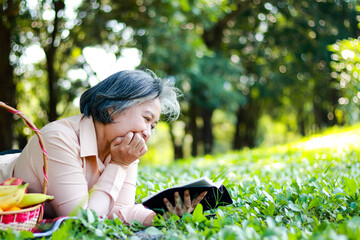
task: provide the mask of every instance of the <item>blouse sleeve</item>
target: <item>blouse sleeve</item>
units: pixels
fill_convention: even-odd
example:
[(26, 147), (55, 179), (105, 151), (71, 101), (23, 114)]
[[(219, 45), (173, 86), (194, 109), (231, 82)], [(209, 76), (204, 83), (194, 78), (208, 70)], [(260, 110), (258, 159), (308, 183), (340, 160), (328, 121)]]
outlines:
[[(125, 180), (126, 172), (123, 168), (114, 164), (108, 164), (97, 180), (90, 192), (83, 166), (84, 163), (80, 157), (80, 148), (76, 138), (69, 133), (59, 131), (43, 133), (43, 137), (48, 155), (48, 177), (49, 181), (47, 194), (54, 196), (54, 200), (50, 202), (57, 216), (70, 215), (79, 208), (89, 208), (95, 210), (98, 215), (107, 215), (112, 208), (115, 201)], [(27, 147), (30, 152), (36, 151), (37, 154), (28, 153), (27, 156), (32, 158), (41, 155), (41, 151), (35, 138), (31, 142)], [(42, 176), (42, 163), (36, 165), (37, 176)], [(32, 162), (37, 162), (33, 158)]]
[(70, 139), (64, 135), (57, 138), (55, 137), (49, 138), (46, 144), (49, 156), (49, 185), (48, 192), (55, 197), (52, 204), (58, 215), (68, 215), (77, 208), (89, 208), (94, 210), (99, 215), (107, 214), (119, 193), (125, 178), (125, 171), (120, 167), (113, 164), (108, 164), (94, 185), (90, 193), (83, 166), (83, 162), (78, 151), (73, 147), (76, 143), (76, 139)]
[(153, 211), (145, 208), (142, 204), (135, 204), (136, 184), (138, 164), (139, 160), (128, 166), (126, 178), (114, 206), (110, 212), (109, 218), (112, 218), (114, 213), (120, 217), (122, 221), (126, 223), (131, 223), (133, 219), (143, 223), (147, 216), (154, 212)]

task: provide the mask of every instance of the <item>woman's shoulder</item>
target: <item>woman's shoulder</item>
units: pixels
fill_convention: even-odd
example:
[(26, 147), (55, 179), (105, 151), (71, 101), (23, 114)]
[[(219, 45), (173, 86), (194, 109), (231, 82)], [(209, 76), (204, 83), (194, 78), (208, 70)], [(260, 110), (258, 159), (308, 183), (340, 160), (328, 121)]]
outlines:
[(51, 122), (45, 126), (41, 129), (41, 133), (44, 135), (54, 134), (57, 135), (64, 135), (62, 134), (71, 135), (75, 135), (79, 132), (80, 126), (82, 120), (85, 116), (83, 114), (80, 114), (65, 118), (64, 118)]

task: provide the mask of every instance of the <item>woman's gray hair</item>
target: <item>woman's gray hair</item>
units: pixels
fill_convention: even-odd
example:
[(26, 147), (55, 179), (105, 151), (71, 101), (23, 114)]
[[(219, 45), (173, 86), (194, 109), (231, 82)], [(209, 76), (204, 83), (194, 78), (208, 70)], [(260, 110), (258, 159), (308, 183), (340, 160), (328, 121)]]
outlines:
[(131, 70), (126, 70), (115, 73), (93, 87), (84, 92), (81, 96), (80, 101), (80, 112), (91, 117), (99, 122), (104, 123), (110, 123), (113, 121), (112, 116), (124, 111), (129, 108), (134, 106), (156, 98), (160, 98), (161, 109), (161, 113), (166, 116), (168, 120), (172, 121), (177, 119), (180, 113), (180, 107), (177, 98), (181, 93), (179, 89), (175, 87), (170, 81), (159, 78), (151, 71)]

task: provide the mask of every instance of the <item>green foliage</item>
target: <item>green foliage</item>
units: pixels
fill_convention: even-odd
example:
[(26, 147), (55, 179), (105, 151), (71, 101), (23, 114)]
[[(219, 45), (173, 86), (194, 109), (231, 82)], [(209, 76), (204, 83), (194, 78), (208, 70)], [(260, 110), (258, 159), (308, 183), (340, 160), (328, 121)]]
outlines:
[(324, 135), (319, 135), (291, 144), (270, 148), (261, 148), (230, 153), (217, 156), (207, 156), (193, 160), (187, 160), (166, 166), (142, 166), (140, 174), (138, 192), (138, 200), (150, 193), (187, 180), (205, 175), (214, 179), (223, 172), (226, 179), (225, 184), (230, 190), (234, 200), (234, 205), (208, 211), (215, 214), (215, 217), (202, 217), (197, 210), (193, 213), (192, 218), (187, 216), (175, 223), (158, 221), (155, 225), (165, 233), (165, 239), (172, 237), (202, 239), (262, 239), (266, 238), (285, 239), (331, 239), (342, 234), (350, 237), (356, 235), (359, 228), (354, 225), (358, 221), (359, 207), (359, 165), (358, 137), (359, 126), (340, 131), (335, 129)]
[[(141, 165), (138, 179), (137, 198), (138, 203), (148, 194), (197, 177), (207, 176), (212, 179), (225, 178), (225, 183), (233, 198), (234, 204), (204, 211), (201, 205), (197, 206), (192, 214), (186, 214), (180, 218), (172, 214), (168, 220), (159, 215), (155, 217), (154, 226), (146, 228), (136, 221), (132, 226), (125, 225), (117, 218), (111, 220), (106, 218), (102, 220), (92, 211), (84, 210), (78, 220), (68, 220), (52, 235), (51, 239), (118, 239), (122, 238), (137, 239), (139, 234), (167, 239), (338, 239), (357, 239), (360, 232), (360, 193), (359, 189), (360, 167), (360, 153), (359, 148), (360, 125), (351, 128), (343, 129), (336, 128), (323, 134), (285, 145), (269, 148), (261, 148), (228, 153), (216, 156), (207, 155), (201, 158), (188, 159), (168, 165), (157, 166)], [(20, 233), (9, 231), (0, 231), (0, 238), (19, 239), (31, 238), (31, 233), (25, 231)]]
[[(293, 114), (296, 127), (291, 126), (291, 130), (304, 135), (325, 127), (340, 123), (337, 102), (340, 91), (334, 87), (334, 80), (329, 67), (331, 59), (327, 46), (341, 39), (358, 36), (356, 7), (358, 1), (273, 1), (230, 1), (180, 0), (134, 1), (122, 2), (109, 0), (89, 2), (84, 0), (79, 10), (80, 22), (73, 32), (77, 37), (79, 46), (85, 46), (101, 44), (106, 48), (121, 50), (122, 47), (134, 47), (142, 51), (141, 68), (152, 68), (158, 75), (170, 77), (185, 94), (182, 100), (183, 117), (181, 120), (190, 128), (185, 128), (183, 136), (188, 136), (191, 132), (195, 145), (200, 141), (194, 133), (209, 129), (193, 122), (200, 121), (200, 116), (191, 116), (189, 109), (197, 109), (197, 112), (230, 109), (232, 115), (239, 123), (230, 134), (233, 141), (238, 141), (232, 146), (254, 146), (258, 120), (264, 113), (285, 123), (284, 115)], [(250, 117), (244, 118), (233, 115), (237, 111), (242, 111)], [(242, 130), (240, 126), (247, 129), (246, 133)]]
[(188, 97), (193, 99), (197, 105), (207, 109), (223, 109), (236, 110), (238, 106), (243, 104), (246, 100), (244, 96), (237, 91), (236, 84), (238, 84), (238, 77), (242, 74), (241, 69), (219, 53), (215, 53), (210, 56), (204, 56), (198, 60), (197, 66), (192, 70), (189, 71), (191, 90)]
[[(199, 0), (101, 1), (80, 1), (79, 6), (62, 1), (48, 0), (30, 4), (26, 1), (18, 1), (20, 9), (11, 39), (12, 51), (9, 58), (14, 69), (14, 76), (17, 89), (16, 103), (40, 128), (49, 121), (55, 111), (60, 118), (78, 113), (75, 101), (97, 76), (96, 68), (86, 59), (83, 50), (88, 47), (100, 47), (118, 58), (125, 47), (137, 48), (141, 53), (141, 68), (151, 68), (161, 77), (169, 77), (184, 93), (181, 103), (183, 112), (182, 124), (186, 126), (178, 143), (191, 138), (200, 149), (204, 145), (212, 146), (212, 140), (206, 141), (196, 138), (195, 133), (218, 131), (207, 124), (201, 124), (203, 112), (209, 112), (208, 119), (214, 110), (229, 111), (232, 127), (227, 133), (226, 145), (222, 138), (215, 132), (214, 150), (258, 145), (265, 136), (255, 139), (255, 135), (259, 130), (257, 123), (261, 116), (269, 115), (277, 121), (288, 123), (286, 116), (294, 116), (290, 130), (304, 135), (333, 124), (349, 122), (346, 113), (340, 110), (337, 103), (341, 89), (336, 85), (330, 69), (331, 53), (327, 47), (338, 40), (358, 36), (356, 7), (359, 1), (271, 1), (232, 1), (228, 0), (214, 1)], [(37, 63), (25, 64), (22, 60), (28, 48), (36, 46), (42, 50), (43, 57)], [(30, 133), (17, 123), (15, 131), (19, 137), (28, 137)], [(48, 80), (50, 75), (54, 76), (53, 93), (49, 92)], [(71, 70), (81, 71), (81, 79), (76, 79), (76, 74), (71, 74)], [(346, 76), (347, 67), (339, 69), (339, 76)], [(196, 109), (198, 116), (191, 116), (190, 109)], [(358, 117), (357, 108), (352, 108), (351, 114)], [(355, 61), (344, 66), (357, 66)], [(233, 114), (242, 110), (244, 114)], [(355, 80), (355, 75), (347, 74)], [(182, 149), (185, 157), (187, 149)], [(48, 70), (53, 65), (53, 71)]]
[(331, 66), (333, 70), (332, 74), (338, 81), (337, 88), (342, 91), (342, 96), (339, 100), (340, 105), (342, 106), (341, 110), (344, 111), (345, 119), (342, 119), (348, 122), (356, 122), (359, 120), (359, 116), (360, 92), (360, 85), (359, 81), (360, 67), (360, 47), (359, 40), (350, 38), (345, 40), (337, 41), (336, 43), (329, 46), (329, 50), (333, 52)]

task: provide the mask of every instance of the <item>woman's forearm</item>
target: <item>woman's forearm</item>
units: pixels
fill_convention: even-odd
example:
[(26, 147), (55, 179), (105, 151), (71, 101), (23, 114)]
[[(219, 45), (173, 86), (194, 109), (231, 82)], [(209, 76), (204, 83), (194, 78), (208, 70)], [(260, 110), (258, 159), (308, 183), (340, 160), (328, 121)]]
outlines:
[(152, 226), (154, 218), (155, 218), (156, 214), (157, 213), (153, 212), (151, 214), (146, 217), (143, 223), (144, 226)]

